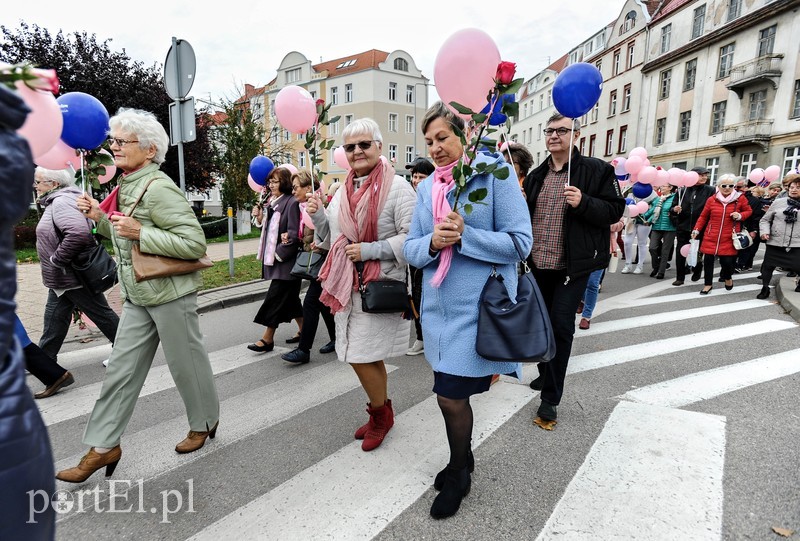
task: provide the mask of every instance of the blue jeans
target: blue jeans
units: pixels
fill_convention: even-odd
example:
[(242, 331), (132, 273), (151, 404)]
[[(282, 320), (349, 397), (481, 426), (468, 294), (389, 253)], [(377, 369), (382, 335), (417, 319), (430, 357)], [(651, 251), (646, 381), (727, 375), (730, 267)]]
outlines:
[(592, 272), (589, 276), (588, 282), (585, 289), (583, 298), (584, 304), (584, 308), (582, 314), (582, 318), (591, 319), (593, 311), (596, 305), (601, 282), (605, 269), (600, 269)]

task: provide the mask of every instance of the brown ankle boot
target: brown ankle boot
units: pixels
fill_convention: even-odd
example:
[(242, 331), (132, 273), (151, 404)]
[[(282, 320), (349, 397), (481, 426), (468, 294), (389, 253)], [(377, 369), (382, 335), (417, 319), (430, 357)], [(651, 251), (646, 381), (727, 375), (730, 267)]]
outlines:
[(121, 457), (121, 447), (118, 445), (106, 452), (102, 454), (95, 452), (94, 447), (82, 458), (78, 466), (61, 471), (56, 474), (56, 478), (65, 482), (78, 483), (82, 483), (87, 479), (96, 471), (106, 465), (106, 475), (107, 477), (112, 475)]
[(219, 422), (217, 421), (211, 430), (203, 432), (190, 431), (185, 439), (176, 445), (175, 451), (179, 453), (190, 453), (202, 448), (207, 438), (215, 439), (215, 437)]
[(383, 406), (376, 408), (367, 407), (371, 417), (372, 427), (366, 431), (362, 445), (362, 451), (370, 451), (380, 446), (387, 433), (392, 427), (394, 423), (394, 415), (391, 400), (387, 400)]

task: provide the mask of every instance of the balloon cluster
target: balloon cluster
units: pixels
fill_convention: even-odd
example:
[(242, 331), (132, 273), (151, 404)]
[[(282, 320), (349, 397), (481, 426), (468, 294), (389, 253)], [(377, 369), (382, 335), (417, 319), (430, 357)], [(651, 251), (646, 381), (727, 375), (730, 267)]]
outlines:
[(771, 165), (765, 169), (757, 168), (754, 169), (749, 173), (748, 178), (752, 183), (762, 187), (765, 187), (779, 179), (781, 174), (781, 168), (777, 165)]
[[(249, 172), (247, 181), (249, 187), (257, 193), (262, 194), (265, 190), (266, 182), (269, 175), (276, 167), (273, 161), (269, 158), (265, 156), (256, 156), (250, 161)], [(293, 165), (288, 163), (279, 165), (276, 168), (285, 168), (292, 174), (298, 173), (298, 169)]]

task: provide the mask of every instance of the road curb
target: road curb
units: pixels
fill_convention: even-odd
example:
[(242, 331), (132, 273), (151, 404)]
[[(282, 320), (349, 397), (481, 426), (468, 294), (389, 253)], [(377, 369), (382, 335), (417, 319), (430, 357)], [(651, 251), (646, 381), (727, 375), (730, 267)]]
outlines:
[(790, 277), (783, 276), (776, 286), (775, 291), (777, 299), (788, 315), (800, 323), (800, 292), (795, 292), (795, 279)]

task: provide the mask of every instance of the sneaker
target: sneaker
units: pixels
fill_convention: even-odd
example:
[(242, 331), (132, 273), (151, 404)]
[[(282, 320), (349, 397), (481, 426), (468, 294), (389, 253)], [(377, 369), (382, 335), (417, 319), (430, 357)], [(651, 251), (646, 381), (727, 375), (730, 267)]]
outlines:
[(740, 267), (735, 267), (734, 270), (734, 274), (741, 274), (744, 272), (744, 268)]
[(658, 269), (653, 269), (650, 274), (650, 277), (655, 277), (658, 273)]
[(411, 347), (406, 351), (406, 356), (415, 356), (424, 353), (424, 342), (421, 340), (415, 340)]
[(580, 322), (579, 323), (579, 328), (583, 330), (586, 330), (590, 328), (590, 320), (586, 318), (581, 318)]
[(281, 359), (285, 361), (297, 364), (304, 364), (310, 362), (310, 353), (297, 348), (285, 354), (281, 355)]
[(631, 266), (626, 264), (621, 271), (621, 274), (627, 274), (632, 272), (632, 270)]
[(330, 341), (330, 342), (320, 348), (319, 351), (322, 354), (327, 354), (335, 351), (335, 341)]
[(643, 272), (643, 271), (642, 267), (638, 267), (638, 266), (633, 270), (633, 274), (642, 274)]
[(684, 285), (684, 280), (682, 280), (676, 279), (672, 284), (672, 286), (680, 286)]

